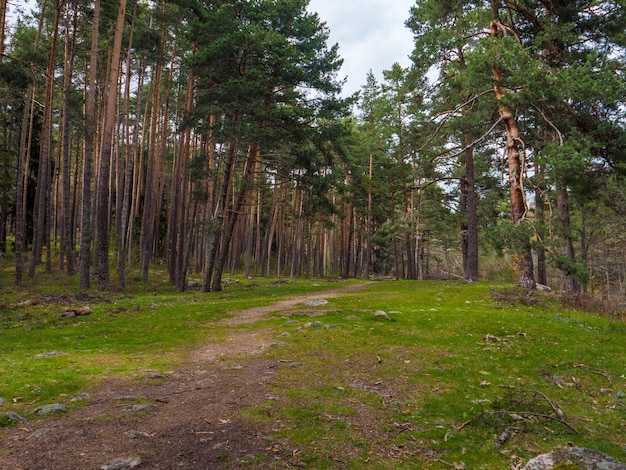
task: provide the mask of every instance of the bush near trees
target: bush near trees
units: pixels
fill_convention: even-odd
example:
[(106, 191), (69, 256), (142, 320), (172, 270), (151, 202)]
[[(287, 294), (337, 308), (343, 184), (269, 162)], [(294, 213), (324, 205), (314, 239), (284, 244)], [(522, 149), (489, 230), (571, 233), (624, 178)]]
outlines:
[(412, 67), (390, 66), (380, 83), (370, 73), (358, 97), (342, 98), (339, 47), (328, 43), (328, 28), (303, 0), (128, 2), (38, 1), (32, 16), (24, 14), (14, 23), (7, 23), (8, 2), (2, 2), (0, 20), (4, 40), (0, 46), (0, 249), (14, 260), (18, 286), (43, 269), (80, 275), (83, 290), (95, 279), (100, 289), (125, 284), (128, 273), (136, 272), (147, 282), (152, 262), (166, 265), (170, 282), (183, 291), (191, 274), (201, 276), (203, 291), (221, 291), (224, 271), (243, 271), (248, 276), (387, 276), (410, 279), (459, 276), (471, 281), (500, 272), (511, 259), (520, 285), (551, 284), (576, 297), (623, 305), (626, 264), (623, 247), (626, 224), (625, 7), (622, 1), (417, 0), (406, 18), (415, 39)]

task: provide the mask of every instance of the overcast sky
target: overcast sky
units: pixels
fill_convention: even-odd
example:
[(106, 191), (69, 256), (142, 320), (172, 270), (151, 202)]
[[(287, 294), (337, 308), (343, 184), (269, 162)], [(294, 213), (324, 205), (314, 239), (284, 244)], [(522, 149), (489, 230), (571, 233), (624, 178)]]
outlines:
[(348, 78), (344, 90), (344, 96), (360, 90), (366, 81), (366, 74), (371, 69), (378, 80), (382, 81), (382, 71), (389, 69), (396, 61), (405, 67), (410, 65), (409, 57), (413, 48), (412, 33), (403, 25), (409, 16), (409, 9), (415, 4), (415, 0), (310, 0), (309, 10), (317, 12), (330, 29), (330, 45), (339, 43), (340, 56), (345, 60), (339, 76)]

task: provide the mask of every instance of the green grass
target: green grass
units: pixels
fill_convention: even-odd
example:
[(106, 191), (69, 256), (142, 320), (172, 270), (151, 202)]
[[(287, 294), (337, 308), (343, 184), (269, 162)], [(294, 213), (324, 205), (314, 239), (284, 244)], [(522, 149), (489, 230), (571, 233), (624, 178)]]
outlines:
[[(290, 346), (275, 355), (304, 364), (296, 369), (284, 368), (276, 392), (283, 399), (271, 404), (273, 414), (280, 414), (287, 423), (280, 434), (306, 449), (300, 458), (318, 468), (332, 468), (338, 455), (352, 468), (420, 468), (434, 462), (464, 462), (468, 468), (507, 469), (517, 457), (525, 460), (542, 451), (573, 444), (598, 449), (626, 461), (626, 404), (621, 394), (626, 391), (626, 365), (624, 361), (626, 324), (565, 310), (547, 298), (536, 304), (499, 304), (491, 299), (489, 288), (485, 284), (461, 285), (432, 282), (396, 282), (373, 284), (366, 292), (348, 294), (331, 303), (336, 310), (318, 319), (327, 325), (342, 325), (332, 329), (304, 330), (291, 334)], [(375, 319), (372, 313), (378, 309), (390, 312), (391, 321)]]
[[(600, 450), (626, 462), (626, 348), (626, 323), (566, 309), (549, 296), (536, 294), (532, 303), (506, 285), (511, 302), (494, 301), (490, 286), (481, 282), (470, 285), (439, 282), (388, 282), (370, 283), (366, 290), (344, 294), (320, 309), (323, 327), (304, 327), (312, 318), (294, 316), (288, 321), (277, 315), (245, 329), (262, 327), (277, 336), (288, 331), (284, 347), (267, 349), (265, 355), (281, 360), (282, 367), (272, 383), (274, 399), (240, 413), (243, 417), (269, 429), (274, 440), (286, 441), (294, 452), (289, 457), (311, 468), (446, 468), (458, 461), (473, 469), (503, 469), (545, 451), (571, 444)], [(20, 299), (77, 292), (71, 283), (58, 287), (31, 285), (27, 293), (5, 287), (0, 322), (0, 396), (7, 399), (0, 411), (30, 412), (35, 406), (63, 399), (110, 376), (131, 376), (146, 369), (169, 370), (176, 367), (190, 348), (226, 335), (215, 323), (231, 311), (268, 304), (292, 294), (336, 287), (336, 283), (317, 281), (234, 280), (221, 294), (177, 293), (165, 285), (136, 285), (121, 293), (95, 293), (91, 316), (62, 318), (57, 314), (69, 306), (62, 302), (16, 307)], [(374, 318), (375, 310), (387, 311), (391, 320)], [(36, 354), (58, 351), (63, 356), (36, 358)]]

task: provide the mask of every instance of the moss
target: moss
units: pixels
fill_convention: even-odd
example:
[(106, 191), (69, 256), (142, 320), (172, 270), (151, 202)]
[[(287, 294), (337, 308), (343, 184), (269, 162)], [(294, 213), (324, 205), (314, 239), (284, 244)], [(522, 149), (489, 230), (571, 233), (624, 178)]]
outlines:
[(567, 463), (563, 462), (561, 463), (560, 463), (554, 467), (553, 466), (553, 470), (580, 470), (580, 466), (574, 463)]

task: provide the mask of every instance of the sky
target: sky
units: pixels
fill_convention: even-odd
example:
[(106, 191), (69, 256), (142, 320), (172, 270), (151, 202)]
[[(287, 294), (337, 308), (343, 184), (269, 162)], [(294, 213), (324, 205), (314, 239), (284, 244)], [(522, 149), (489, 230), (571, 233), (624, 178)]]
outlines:
[(330, 30), (329, 45), (339, 43), (339, 54), (345, 60), (338, 77), (347, 77), (343, 95), (348, 96), (357, 91), (366, 83), (367, 72), (371, 69), (378, 81), (382, 80), (382, 72), (389, 69), (396, 61), (405, 68), (410, 65), (409, 57), (413, 48), (412, 32), (403, 25), (409, 16), (410, 8), (415, 4), (415, 0), (310, 0), (308, 10), (319, 14), (321, 21), (325, 22)]

